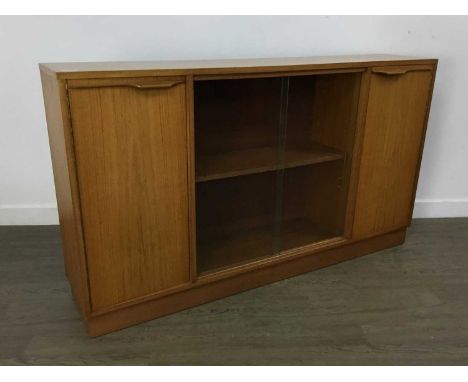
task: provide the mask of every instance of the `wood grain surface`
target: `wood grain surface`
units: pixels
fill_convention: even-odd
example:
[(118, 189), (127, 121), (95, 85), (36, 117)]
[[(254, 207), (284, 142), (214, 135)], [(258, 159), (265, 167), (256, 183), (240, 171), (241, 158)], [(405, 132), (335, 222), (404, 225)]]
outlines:
[(63, 252), (65, 264), (65, 271), (72, 287), (73, 294), (81, 312), (86, 317), (91, 310), (88, 284), (87, 267), (81, 222), (81, 210), (76, 172), (76, 162), (74, 153), (73, 138), (70, 123), (68, 102), (65, 81), (57, 80), (43, 71), (41, 75), (51, 156), (53, 166), (54, 180), (62, 238), (64, 247)]
[(359, 178), (353, 230), (353, 236), (362, 237), (389, 231), (407, 226), (414, 201), (413, 194), (419, 162), (419, 155), (423, 137), (433, 74), (431, 70), (413, 71), (404, 68), (403, 72), (379, 73), (372, 74), (359, 173)]
[(86, 247), (92, 307), (97, 309), (119, 303), (182, 284), (189, 281), (187, 153), (187, 138), (185, 85), (179, 84), (166, 89), (137, 89), (130, 87), (113, 87), (70, 89), (70, 99)]
[(241, 59), (158, 61), (108, 62), (45, 63), (41, 65), (41, 70), (46, 71), (61, 79), (84, 78), (98, 78), (136, 76), (187, 75), (205, 75), (259, 73), (286, 72), (294, 70), (320, 70), (356, 68), (375, 66), (406, 64), (433, 64), (436, 60), (429, 58), (422, 58), (393, 55), (380, 54), (375, 55), (320, 56), (312, 57), (296, 57)]

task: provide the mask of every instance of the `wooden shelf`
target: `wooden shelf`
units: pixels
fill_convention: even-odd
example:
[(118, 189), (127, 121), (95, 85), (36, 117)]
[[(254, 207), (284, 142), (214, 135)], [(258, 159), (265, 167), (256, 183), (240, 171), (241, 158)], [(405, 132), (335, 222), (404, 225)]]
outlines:
[(196, 168), (196, 181), (200, 182), (233, 177), (251, 174), (266, 172), (280, 169), (304, 166), (319, 163), (338, 160), (343, 158), (343, 154), (323, 145), (313, 144), (306, 147), (288, 147), (282, 152), (276, 147), (263, 147), (231, 151), (207, 155), (201, 155), (197, 157)]
[(285, 250), (299, 247), (327, 239), (331, 238), (336, 235), (325, 232), (306, 219), (296, 219), (287, 222), (283, 222), (280, 228), (276, 230), (272, 226), (227, 233), (223, 235), (213, 236), (208, 235), (206, 239), (200, 241), (197, 250), (197, 263), (198, 273), (204, 273), (229, 267), (234, 265), (238, 265), (262, 258), (275, 255)]

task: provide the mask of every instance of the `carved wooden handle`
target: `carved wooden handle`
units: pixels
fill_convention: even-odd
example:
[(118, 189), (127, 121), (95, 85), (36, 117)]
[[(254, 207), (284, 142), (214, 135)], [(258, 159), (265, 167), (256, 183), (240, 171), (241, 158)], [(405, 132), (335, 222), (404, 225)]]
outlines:
[(164, 81), (152, 84), (135, 84), (115, 85), (118, 86), (126, 86), (144, 90), (147, 89), (169, 88), (184, 82), (181, 80), (177, 80), (175, 81)]
[(386, 67), (384, 68), (374, 68), (373, 67), (372, 72), (377, 74), (394, 76), (397, 75), (401, 75), (405, 74), (409, 72), (418, 71), (424, 71), (431, 70), (431, 68), (427, 67), (403, 67), (405, 68), (399, 67), (392, 68), (390, 67)]
[(119, 81), (99, 83), (91, 82), (93, 83), (72, 84), (67, 87), (70, 89), (98, 88), (107, 87), (129, 87), (141, 90), (160, 89), (170, 88), (179, 84), (185, 83), (183, 80), (167, 80), (153, 83), (148, 83), (144, 84), (124, 82), (119, 82)]

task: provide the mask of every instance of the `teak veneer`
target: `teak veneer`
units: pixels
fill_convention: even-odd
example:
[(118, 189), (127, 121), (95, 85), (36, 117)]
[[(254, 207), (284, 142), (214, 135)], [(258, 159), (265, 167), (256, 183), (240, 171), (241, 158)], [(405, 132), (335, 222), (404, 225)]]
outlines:
[(436, 69), (437, 60), (385, 55), (238, 60), (40, 64), (64, 253), (65, 269), (73, 293), (91, 336), (96, 336), (252, 288), (403, 243), (411, 219)]

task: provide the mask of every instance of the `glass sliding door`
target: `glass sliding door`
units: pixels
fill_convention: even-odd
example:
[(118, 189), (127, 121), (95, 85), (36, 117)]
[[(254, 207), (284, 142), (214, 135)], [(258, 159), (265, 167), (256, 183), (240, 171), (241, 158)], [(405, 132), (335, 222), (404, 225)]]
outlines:
[(197, 255), (197, 272), (202, 273), (220, 269), (276, 254), (275, 237), (278, 232), (277, 227), (277, 178), (276, 171), (279, 165), (279, 135), (282, 107), (282, 90), (283, 82), (281, 78), (257, 78), (253, 79), (195, 81), (195, 140), (196, 164)]
[[(335, 237), (342, 236), (344, 232), (352, 154), (354, 147), (355, 128), (361, 77), (361, 73), (348, 73), (291, 77), (289, 86), (288, 121), (283, 143), (286, 163), (283, 167), (281, 198), (282, 198), (281, 216), (280, 251), (292, 249)], [(287, 164), (287, 153), (292, 151), (301, 153), (306, 160), (293, 166)]]
[(280, 254), (285, 251), (343, 235), (345, 222), (349, 179), (351, 165), (361, 73), (194, 81), (197, 236), (197, 263), (198, 273), (210, 272)]

